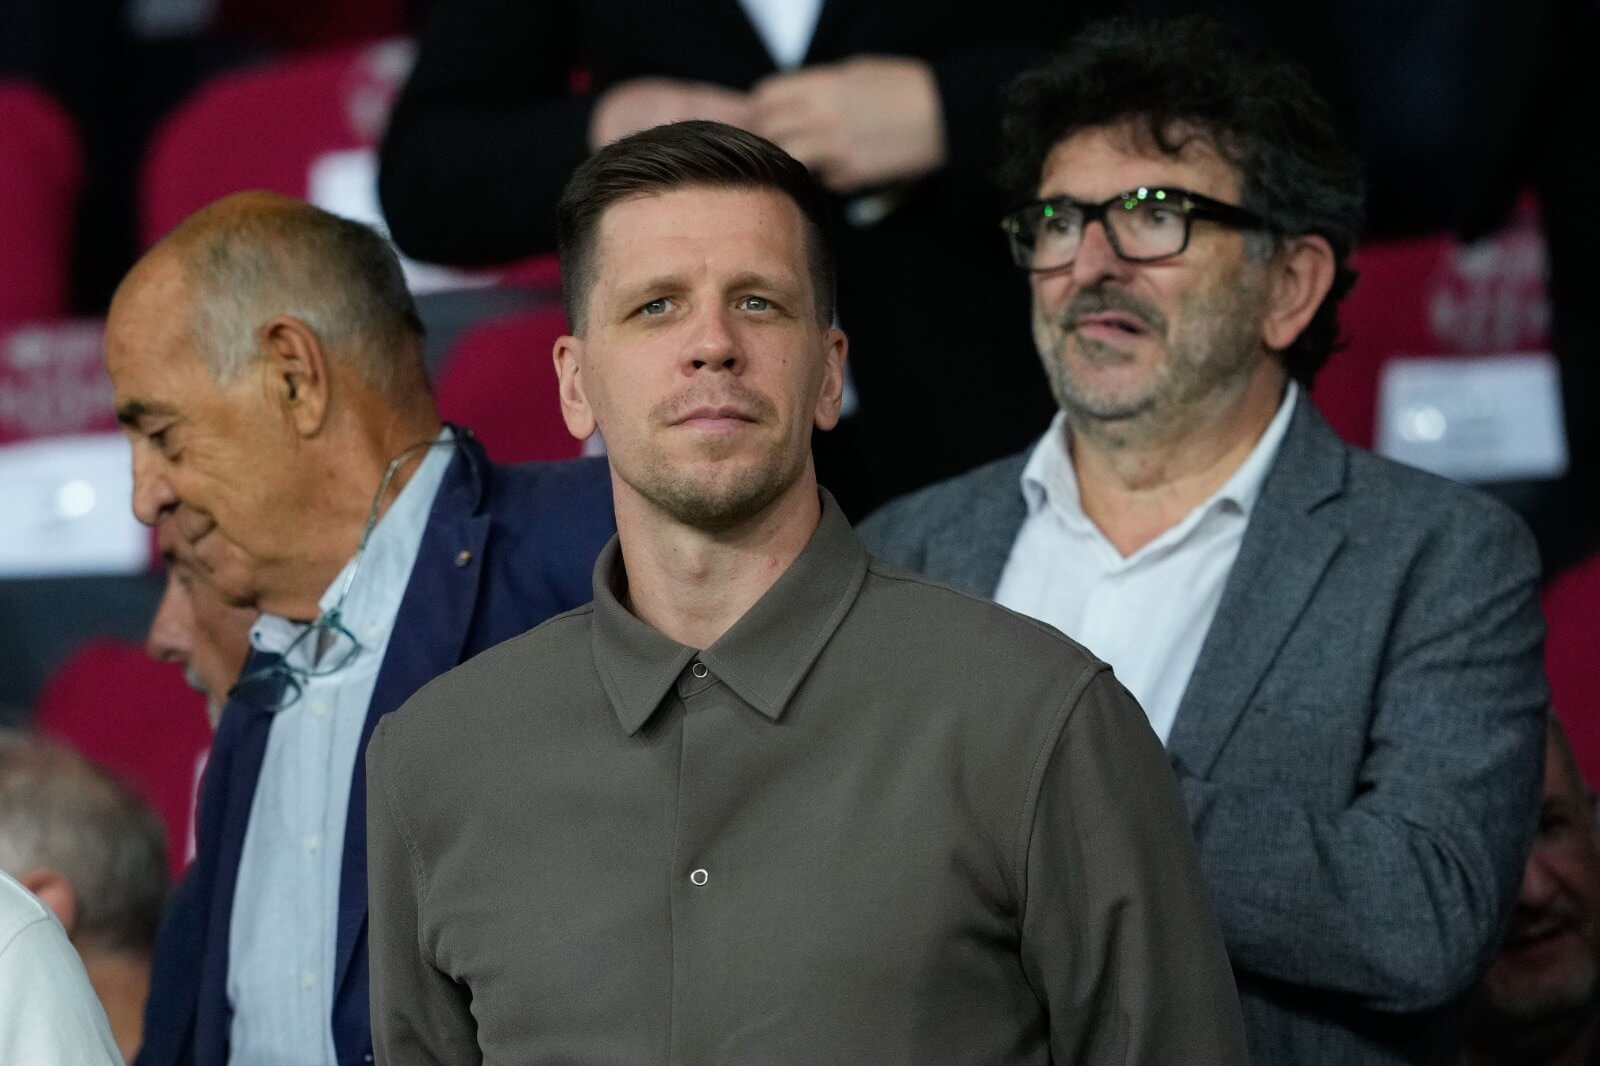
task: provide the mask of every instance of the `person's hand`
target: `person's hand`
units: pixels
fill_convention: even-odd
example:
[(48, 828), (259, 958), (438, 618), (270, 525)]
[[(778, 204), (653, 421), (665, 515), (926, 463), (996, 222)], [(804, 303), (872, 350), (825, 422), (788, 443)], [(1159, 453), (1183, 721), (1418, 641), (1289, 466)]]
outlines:
[(716, 85), (661, 78), (641, 78), (619, 83), (600, 96), (593, 113), (590, 129), (590, 147), (597, 148), (635, 132), (663, 124), (692, 119), (709, 119), (744, 128), (751, 127), (752, 111), (749, 95)]
[(771, 139), (809, 167), (825, 185), (837, 192), (849, 193), (927, 174), (944, 164), (946, 153), (941, 101), (931, 69), (921, 60), (892, 57), (856, 57), (838, 63), (812, 67), (766, 78), (753, 89), (753, 131)]

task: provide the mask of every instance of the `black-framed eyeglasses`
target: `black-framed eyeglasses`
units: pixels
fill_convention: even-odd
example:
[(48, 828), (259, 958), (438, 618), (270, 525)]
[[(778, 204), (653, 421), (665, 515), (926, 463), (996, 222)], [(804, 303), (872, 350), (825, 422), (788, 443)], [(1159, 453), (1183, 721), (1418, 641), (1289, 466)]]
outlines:
[(1271, 230), (1269, 223), (1254, 212), (1177, 187), (1139, 187), (1095, 204), (1061, 196), (1029, 203), (1007, 214), (1000, 223), (1008, 236), (1014, 263), (1028, 272), (1046, 272), (1069, 267), (1076, 258), (1088, 223), (1100, 221), (1113, 251), (1126, 262), (1150, 262), (1181, 254), (1188, 246), (1194, 220), (1201, 219), (1238, 229)]
[[(389, 486), (405, 459), (418, 452), (457, 445), (463, 436), (470, 436), (470, 430), (454, 429), (447, 438), (419, 442), (404, 449), (388, 463), (372, 503), (351, 563), (345, 572), (334, 604), (301, 630), (283, 651), (272, 658), (270, 664), (241, 677), (229, 694), (230, 699), (259, 694), (274, 705), (260, 708), (264, 710), (284, 710), (299, 700), (305, 681), (341, 672), (365, 649), (358, 638), (346, 627), (342, 619), (342, 610), (366, 555), (369, 542), (376, 527)], [(298, 658), (305, 658), (311, 665), (295, 665)], [(296, 655), (303, 645), (307, 653)]]

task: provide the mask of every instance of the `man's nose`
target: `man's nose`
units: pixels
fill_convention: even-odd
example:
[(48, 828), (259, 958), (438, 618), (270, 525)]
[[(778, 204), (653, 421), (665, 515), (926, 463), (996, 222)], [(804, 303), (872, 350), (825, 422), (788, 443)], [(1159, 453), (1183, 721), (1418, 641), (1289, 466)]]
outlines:
[(187, 664), (193, 651), (193, 612), (186, 593), (175, 576), (169, 573), (165, 590), (151, 623), (145, 645), (147, 653), (151, 658), (161, 662), (179, 662)]
[(1519, 888), (1518, 903), (1524, 907), (1541, 908), (1550, 903), (1560, 890), (1559, 882), (1550, 872), (1536, 847), (1525, 868), (1523, 879)]
[(1085, 224), (1078, 249), (1072, 265), (1073, 280), (1080, 288), (1094, 284), (1107, 278), (1122, 277), (1127, 271), (1129, 264), (1118, 255), (1111, 242), (1105, 221), (1098, 219)]
[(741, 342), (728, 311), (722, 308), (705, 311), (698, 318), (696, 334), (690, 348), (689, 364), (694, 371), (706, 368), (737, 371), (741, 369), (744, 359)]
[(151, 454), (151, 449), (142, 442), (135, 441), (133, 445), (133, 510), (138, 520), (148, 526), (154, 526), (162, 513), (176, 506), (178, 499), (166, 475), (164, 461)]

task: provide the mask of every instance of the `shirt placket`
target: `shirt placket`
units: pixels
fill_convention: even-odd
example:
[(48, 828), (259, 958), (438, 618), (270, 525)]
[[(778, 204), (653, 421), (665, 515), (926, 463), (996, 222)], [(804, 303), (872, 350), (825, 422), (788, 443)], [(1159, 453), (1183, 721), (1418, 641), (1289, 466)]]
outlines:
[(696, 1066), (709, 1060), (714, 1051), (713, 1013), (726, 963), (710, 945), (724, 916), (728, 871), (721, 863), (728, 857), (717, 849), (717, 830), (728, 813), (725, 740), (734, 702), (698, 658), (689, 665), (676, 685), (676, 696), (683, 709), (677, 810), (670, 876), (673, 968), (671, 1062), (680, 1066)]

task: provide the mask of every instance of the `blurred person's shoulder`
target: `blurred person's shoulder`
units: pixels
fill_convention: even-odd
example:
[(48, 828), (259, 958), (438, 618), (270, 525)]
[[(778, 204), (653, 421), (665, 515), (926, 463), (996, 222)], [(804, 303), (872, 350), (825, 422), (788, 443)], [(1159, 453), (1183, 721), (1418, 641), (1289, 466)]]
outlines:
[(18, 934), (41, 921), (48, 922), (54, 921), (53, 912), (35, 896), (11, 877), (0, 871), (0, 955), (10, 947)]

